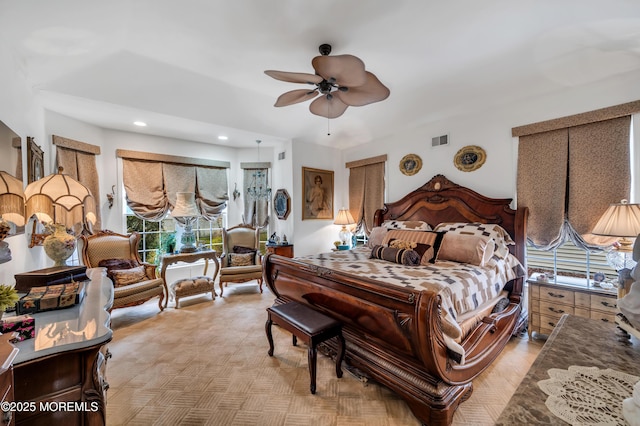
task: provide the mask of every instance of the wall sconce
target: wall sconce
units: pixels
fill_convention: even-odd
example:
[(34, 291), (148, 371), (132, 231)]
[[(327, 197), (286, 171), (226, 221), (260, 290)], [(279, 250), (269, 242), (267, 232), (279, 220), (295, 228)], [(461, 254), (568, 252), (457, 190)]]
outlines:
[(112, 188), (111, 193), (107, 193), (108, 205), (109, 208), (111, 209), (113, 205), (114, 201), (115, 193), (115, 185), (112, 185)]
[(237, 187), (237, 183), (234, 183), (234, 187), (233, 196), (234, 201), (238, 198), (239, 198), (241, 194), (238, 190)]

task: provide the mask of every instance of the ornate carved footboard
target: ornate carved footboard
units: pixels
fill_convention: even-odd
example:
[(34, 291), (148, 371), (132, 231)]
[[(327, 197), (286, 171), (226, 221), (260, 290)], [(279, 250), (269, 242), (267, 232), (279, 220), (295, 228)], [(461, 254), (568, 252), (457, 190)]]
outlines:
[[(263, 274), (269, 288), (277, 297), (275, 304), (293, 300), (304, 303), (342, 322), (344, 336), (347, 343), (346, 362), (403, 397), (419, 420), (426, 424), (450, 424), (455, 410), (460, 403), (470, 396), (472, 389), (471, 381), (497, 357), (511, 336), (521, 316), (522, 278), (509, 283), (510, 303), (501, 313), (488, 315), (461, 342), (466, 354), (466, 362), (461, 366), (449, 356), (442, 329), (439, 296), (432, 292), (388, 285), (309, 264), (300, 260), (269, 254), (263, 260)], [(513, 251), (524, 265), (524, 247), (526, 212), (509, 209), (510, 200), (487, 198), (450, 182), (442, 176), (437, 176), (396, 203), (387, 204), (375, 215), (378, 223), (388, 219), (405, 220), (423, 220), (431, 224), (462, 221), (500, 224), (508, 231), (516, 242)], [(329, 347), (337, 344), (329, 341)]]

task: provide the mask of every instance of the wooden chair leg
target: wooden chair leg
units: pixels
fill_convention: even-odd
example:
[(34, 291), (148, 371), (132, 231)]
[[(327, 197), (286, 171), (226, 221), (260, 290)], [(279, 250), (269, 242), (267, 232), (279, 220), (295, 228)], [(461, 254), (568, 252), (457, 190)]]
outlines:
[(267, 321), (266, 320), (265, 329), (270, 348), (268, 352), (268, 356), (273, 356), (274, 350), (274, 344), (272, 336), (271, 326), (273, 322), (272, 321), (270, 317), (269, 317)]

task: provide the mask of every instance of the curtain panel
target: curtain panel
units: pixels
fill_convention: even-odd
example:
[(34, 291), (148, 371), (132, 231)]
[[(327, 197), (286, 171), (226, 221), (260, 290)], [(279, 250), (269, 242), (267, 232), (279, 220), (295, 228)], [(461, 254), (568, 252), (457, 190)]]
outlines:
[(346, 165), (350, 170), (349, 181), (349, 209), (351, 214), (356, 222), (356, 232), (362, 231), (367, 235), (369, 235), (373, 226), (374, 212), (384, 206), (384, 177), (386, 156), (382, 156), (366, 160), (350, 163)]
[(244, 195), (244, 205), (243, 222), (254, 227), (263, 227), (267, 225), (269, 220), (269, 199), (255, 199), (249, 196), (248, 190), (250, 187), (263, 188), (268, 188), (268, 168), (243, 168)]
[(90, 190), (95, 204), (96, 220), (92, 230), (93, 231), (102, 229), (101, 222), (100, 195), (100, 186), (95, 157), (100, 154), (100, 147), (64, 138), (54, 135), (53, 142), (56, 147), (56, 171), (59, 167), (63, 167), (63, 172), (84, 185)]
[(529, 207), (528, 240), (537, 249), (552, 250), (569, 240), (582, 249), (594, 250), (601, 246), (611, 244), (612, 239), (597, 237), (589, 232), (610, 204), (629, 197), (631, 181), (630, 150), (630, 115), (617, 118), (556, 130), (527, 135), (519, 137), (517, 188), (518, 207)]

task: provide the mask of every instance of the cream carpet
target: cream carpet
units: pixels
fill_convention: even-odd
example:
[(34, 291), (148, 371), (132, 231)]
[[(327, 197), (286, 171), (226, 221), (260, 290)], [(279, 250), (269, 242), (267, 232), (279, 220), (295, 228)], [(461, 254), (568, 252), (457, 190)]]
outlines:
[[(273, 326), (275, 347), (274, 357), (267, 356), (268, 344), (265, 333), (266, 307), (270, 306), (274, 297), (264, 285), (264, 293), (260, 294), (254, 282), (228, 285), (223, 298), (217, 297), (213, 302), (209, 294), (182, 299), (180, 309), (175, 309), (172, 301), (164, 312), (159, 311), (156, 300), (134, 307), (115, 310), (112, 314), (113, 341), (108, 345), (113, 357), (108, 361), (107, 380), (110, 385), (107, 402), (107, 425), (272, 425), (383, 426), (420, 424), (403, 401), (387, 388), (371, 382), (363, 383), (346, 371), (340, 380), (335, 375), (335, 363), (329, 358), (318, 353), (317, 390), (315, 395), (310, 395), (306, 345), (291, 346), (291, 334)], [(492, 425), (533, 362), (543, 343), (523, 337), (512, 339), (497, 361), (474, 382), (474, 391), (470, 399), (463, 403), (455, 414), (454, 425)]]

